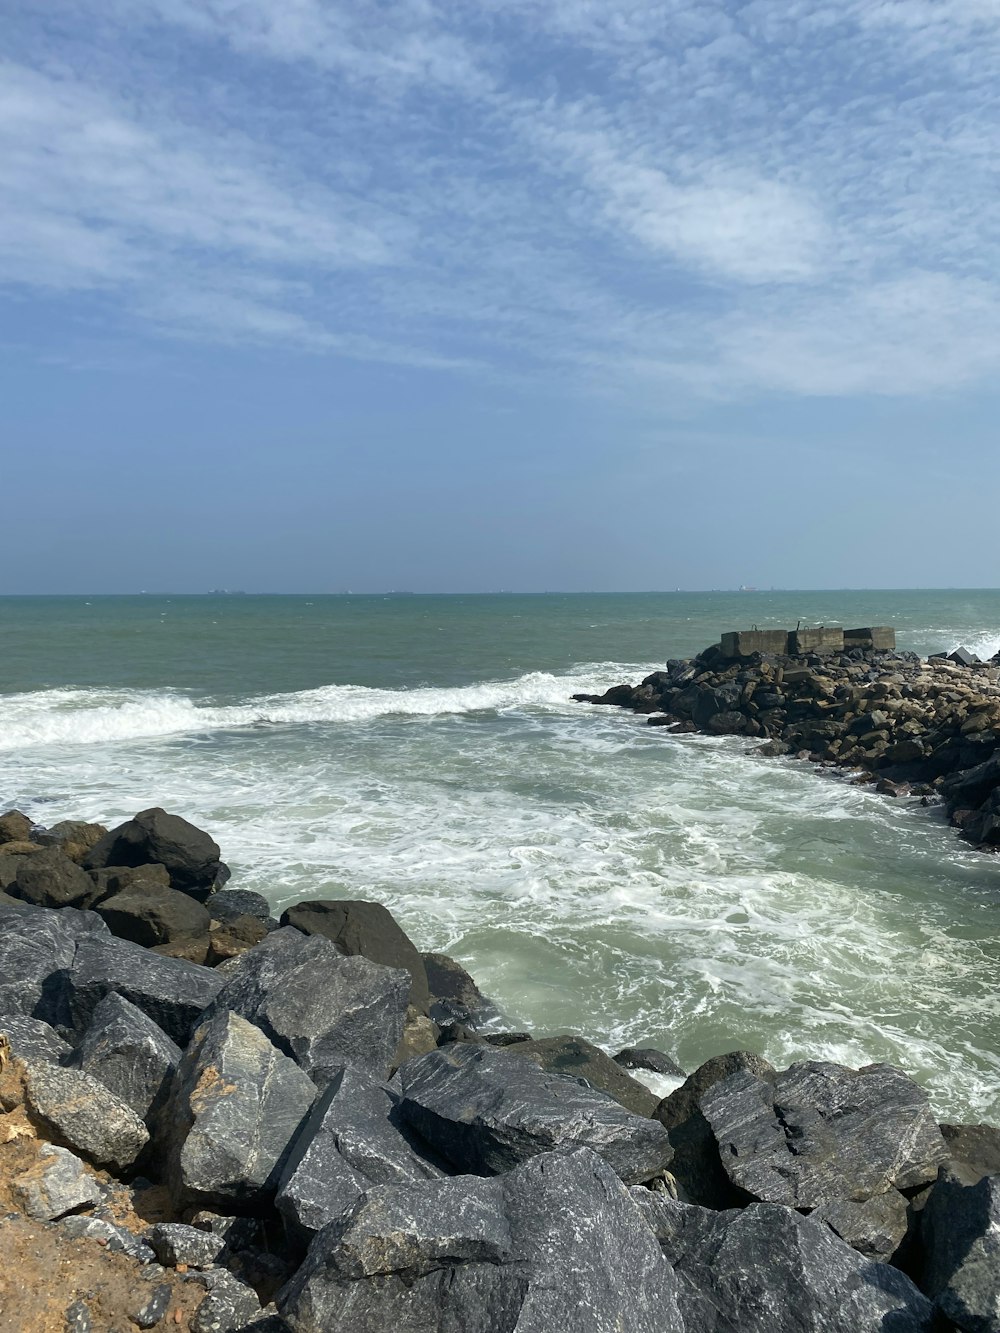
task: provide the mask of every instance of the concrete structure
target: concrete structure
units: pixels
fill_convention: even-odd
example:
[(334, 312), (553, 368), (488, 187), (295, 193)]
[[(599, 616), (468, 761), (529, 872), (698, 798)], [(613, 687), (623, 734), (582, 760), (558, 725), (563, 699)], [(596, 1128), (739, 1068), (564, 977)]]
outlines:
[(840, 627), (822, 627), (798, 628), (790, 633), (783, 630), (749, 630), (726, 632), (721, 637), (721, 650), (724, 658), (733, 659), (749, 657), (755, 654), (775, 656), (800, 656), (812, 653), (840, 653), (854, 649), (870, 651), (895, 651), (895, 631), (890, 627), (869, 627), (846, 630)]
[(723, 633), (721, 643), (723, 656), (727, 658), (748, 657), (755, 653), (770, 655), (787, 655), (789, 648), (789, 636), (786, 631), (776, 630), (754, 630)]
[(844, 638), (845, 648), (850, 649), (860, 648), (868, 650), (887, 651), (894, 651), (896, 646), (895, 633), (894, 629), (890, 627), (870, 627), (864, 628), (848, 629), (844, 631)]
[(840, 627), (812, 627), (793, 631), (790, 636), (790, 652), (794, 655), (803, 655), (807, 653), (830, 651), (843, 652), (845, 644), (845, 631)]

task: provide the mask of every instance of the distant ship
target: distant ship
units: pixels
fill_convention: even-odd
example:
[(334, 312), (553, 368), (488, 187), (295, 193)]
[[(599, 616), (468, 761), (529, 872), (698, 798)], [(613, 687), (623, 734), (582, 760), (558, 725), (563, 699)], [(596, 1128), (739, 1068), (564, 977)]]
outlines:
[(738, 591), (743, 592), (754, 592), (758, 591), (757, 587), (752, 585), (740, 585)]

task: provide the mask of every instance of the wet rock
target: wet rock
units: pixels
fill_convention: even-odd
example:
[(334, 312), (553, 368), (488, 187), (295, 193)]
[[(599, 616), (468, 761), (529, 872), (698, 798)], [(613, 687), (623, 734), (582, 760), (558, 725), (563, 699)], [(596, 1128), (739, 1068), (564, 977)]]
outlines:
[(149, 947), (182, 939), (202, 936), (208, 933), (211, 918), (207, 909), (188, 894), (170, 888), (133, 886), (106, 899), (95, 909), (115, 936)]
[(319, 934), (332, 941), (344, 955), (361, 956), (389, 968), (405, 969), (411, 976), (409, 1003), (422, 1012), (427, 1013), (429, 1001), (428, 983), (423, 958), (388, 910), (380, 903), (356, 900), (332, 901), (311, 900), (298, 904), (286, 910), (280, 919), (283, 926), (290, 925), (310, 935)]
[(721, 1162), (732, 1183), (757, 1200), (807, 1208), (845, 1199), (861, 1202), (894, 1186), (903, 1191), (932, 1181), (948, 1152), (922, 1088), (900, 1071), (882, 1063), (855, 1071), (836, 1064), (808, 1061), (795, 1064), (782, 1073), (760, 1076), (747, 1071), (735, 1074), (702, 1094), (699, 1105), (716, 1138)]
[(484, 996), (466, 969), (450, 956), (438, 953), (423, 953), (421, 957), (424, 965), (430, 994), (429, 1016), (440, 1026), (453, 1023), (475, 1029), (500, 1020), (500, 1015), (494, 1004)]
[(166, 1095), (170, 1079), (181, 1058), (181, 1050), (149, 1017), (119, 994), (111, 992), (100, 1001), (73, 1057), (73, 1064), (99, 1080), (144, 1120), (150, 1119), (160, 1107)]
[(208, 1293), (190, 1322), (191, 1333), (241, 1333), (260, 1310), (260, 1303), (255, 1292), (222, 1267), (193, 1274), (192, 1279), (208, 1288)]
[(80, 862), (87, 853), (108, 831), (103, 825), (78, 821), (61, 821), (50, 828), (37, 830), (34, 835), (34, 840), (44, 847), (56, 847), (74, 862)]
[(94, 901), (96, 894), (94, 883), (84, 870), (57, 848), (48, 848), (23, 858), (18, 868), (17, 879), (11, 887), (11, 893), (22, 900), (42, 907), (59, 908), (70, 906), (86, 908)]
[(815, 1220), (826, 1222), (837, 1235), (859, 1253), (880, 1261), (889, 1262), (902, 1244), (908, 1229), (908, 1201), (898, 1190), (892, 1189), (862, 1202), (844, 1200), (823, 1204), (809, 1215)]
[(621, 1105), (639, 1116), (651, 1117), (661, 1100), (644, 1085), (633, 1079), (606, 1053), (581, 1037), (568, 1035), (529, 1040), (507, 1047), (512, 1054), (531, 1060), (545, 1070), (584, 1080), (593, 1087), (605, 1092)]
[(921, 1216), (921, 1236), (925, 1263), (921, 1283), (928, 1295), (934, 1298), (939, 1309), (964, 1333), (998, 1333), (1000, 1329), (1000, 1175), (985, 1176), (974, 1185), (967, 1185), (945, 1168), (931, 1192)]
[(143, 1240), (128, 1229), (105, 1218), (90, 1216), (72, 1216), (62, 1220), (59, 1225), (63, 1232), (72, 1238), (93, 1240), (109, 1251), (123, 1253), (143, 1264), (152, 1262), (154, 1258), (153, 1250)]
[(587, 1150), (544, 1155), (495, 1180), (478, 1180), (468, 1177), (372, 1190), (345, 1223), (320, 1231), (295, 1277), (278, 1296), (279, 1310), (294, 1333), (324, 1333), (332, 1328), (413, 1333), (430, 1328), (467, 1333), (548, 1333), (557, 1328), (595, 1333), (684, 1333), (676, 1299), (677, 1281), (632, 1198), (605, 1163)]
[(932, 1306), (903, 1274), (887, 1265), (873, 1262), (845, 1245), (828, 1227), (787, 1208), (762, 1203), (719, 1213), (645, 1191), (632, 1192), (679, 1279), (678, 1300), (686, 1328), (693, 1333), (888, 1333), (931, 1333)]
[(97, 1180), (87, 1172), (81, 1160), (68, 1150), (57, 1146), (47, 1145), (40, 1149), (38, 1161), (27, 1171), (14, 1180), (12, 1188), (28, 1216), (41, 1221), (52, 1221), (99, 1203), (103, 1196)]
[(183, 1046), (201, 1015), (222, 988), (223, 978), (210, 969), (179, 959), (168, 958), (129, 942), (111, 937), (82, 939), (67, 978), (74, 1027), (81, 1031), (88, 1025), (100, 1001), (109, 993), (119, 993), (154, 1021), (172, 1040)]
[(72, 1049), (48, 1023), (22, 1014), (0, 1014), (0, 1032), (7, 1036), (12, 1053), (20, 1058), (45, 1060), (57, 1064), (62, 1063), (71, 1053)]
[(221, 922), (231, 921), (244, 916), (249, 916), (268, 924), (272, 920), (270, 904), (264, 896), (253, 891), (224, 889), (212, 895), (209, 906), (213, 920)]
[(359, 956), (344, 956), (332, 941), (320, 935), (306, 936), (290, 931), (278, 931), (237, 960), (213, 1009), (230, 1009), (255, 1024), (322, 1086), (330, 1071), (348, 1063), (384, 1078), (388, 1073), (402, 1033), (410, 984), (410, 973), (388, 968)]
[(404, 1120), (458, 1170), (487, 1175), (506, 1171), (536, 1155), (561, 1146), (588, 1147), (601, 1156), (627, 1182), (641, 1182), (668, 1166), (672, 1155), (668, 1135), (658, 1123), (633, 1114), (608, 1097), (577, 1080), (546, 1071), (506, 1050), (455, 1042), (401, 1066), (402, 1098), (399, 1109)]
[(150, 808), (109, 832), (87, 854), (82, 864), (89, 870), (113, 866), (138, 866), (155, 863), (165, 866), (169, 872), (171, 886), (205, 899), (228, 878), (228, 869), (220, 860), (220, 849), (210, 836), (181, 817), (169, 814), (160, 808)]
[(20, 811), (12, 810), (0, 815), (0, 845), (16, 842), (30, 841), (32, 832), (32, 821)]
[(226, 1245), (225, 1239), (203, 1230), (180, 1223), (158, 1223), (146, 1230), (145, 1239), (154, 1252), (158, 1261), (167, 1267), (186, 1265), (193, 1268), (204, 1269), (211, 1268)]
[(671, 1057), (655, 1048), (649, 1047), (634, 1048), (630, 1047), (620, 1051), (612, 1057), (616, 1063), (627, 1069), (635, 1069), (644, 1070), (668, 1077), (686, 1078), (685, 1072), (681, 1068)]
[(274, 1192), (288, 1154), (317, 1092), (305, 1072), (273, 1046), (260, 1029), (234, 1013), (222, 1009), (199, 1028), (179, 1065), (164, 1120), (171, 1127), (165, 1149), (167, 1175), (175, 1198), (185, 1203), (243, 1207), (260, 1204)]
[(430, 1149), (415, 1137), (398, 1113), (399, 1093), (362, 1071), (346, 1067), (336, 1072), (312, 1111), (285, 1166), (277, 1194), (276, 1204), (292, 1236), (306, 1243), (314, 1233), (341, 1216), (373, 1185), (403, 1184), (440, 1177), (444, 1172), (430, 1157)]
[(114, 1095), (100, 1081), (83, 1072), (33, 1060), (24, 1062), (26, 1099), (31, 1112), (54, 1130), (59, 1137), (95, 1164), (122, 1172), (132, 1166), (150, 1138), (146, 1127), (129, 1106)]

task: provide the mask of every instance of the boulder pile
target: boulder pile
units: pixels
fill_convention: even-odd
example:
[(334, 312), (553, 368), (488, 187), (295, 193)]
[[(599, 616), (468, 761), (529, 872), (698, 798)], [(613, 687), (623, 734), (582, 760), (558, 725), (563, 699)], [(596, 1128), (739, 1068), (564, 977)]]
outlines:
[(380, 903), (304, 901), (274, 920), (262, 896), (222, 887), (227, 877), (214, 841), (181, 819), (154, 809), (109, 832), (82, 824), (42, 832), (13, 812), (0, 819), (6, 890), (0, 897), (0, 1229), (11, 1262), (0, 1271), (0, 1326), (25, 1331), (175, 1328), (190, 1333), (420, 1333), (433, 1329), (471, 1333), (745, 1333), (1000, 1333), (1000, 1130), (936, 1123), (923, 1090), (898, 1068), (805, 1061), (779, 1071), (757, 1054), (735, 1051), (708, 1060), (662, 1102), (628, 1071), (675, 1070), (668, 1055), (646, 1047), (609, 1055), (577, 1034), (542, 1038), (504, 1030), (500, 1013), (455, 959), (421, 952)]
[(789, 755), (861, 774), (889, 796), (914, 796), (928, 804), (939, 799), (964, 838), (982, 849), (1000, 850), (1000, 655), (985, 664), (963, 649), (921, 660), (916, 654), (865, 648), (728, 656), (747, 635), (728, 635), (691, 660), (672, 660), (637, 685), (621, 684), (601, 695), (575, 694), (575, 701), (617, 706), (648, 716), (648, 723), (673, 731), (760, 739), (759, 752), (767, 756)]

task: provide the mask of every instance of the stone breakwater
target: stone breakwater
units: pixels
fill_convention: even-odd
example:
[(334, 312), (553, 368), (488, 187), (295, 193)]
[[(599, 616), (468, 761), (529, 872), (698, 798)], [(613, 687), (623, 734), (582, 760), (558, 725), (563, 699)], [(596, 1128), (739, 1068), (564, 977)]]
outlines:
[(153, 808), (114, 829), (72, 822), (40, 830), (15, 811), (0, 818), (0, 1172), (0, 1327), (30, 1333), (167, 1328), (196, 1333), (419, 1333), (432, 1329), (473, 1333), (737, 1333), (996, 1333), (1000, 1328), (1000, 1130), (935, 1122), (925, 1092), (899, 1068), (802, 1061), (780, 1071), (752, 1052), (730, 1051), (707, 1061), (662, 1101), (636, 1076), (647, 1070), (682, 1075), (665, 1052), (634, 1048), (611, 1056), (575, 1033), (541, 1038), (505, 1029), (502, 1016), (455, 959), (419, 951), (381, 903), (305, 900), (274, 919), (263, 896), (231, 887), (216, 843), (184, 820)]
[(859, 648), (842, 651), (726, 655), (739, 647), (739, 640), (766, 635), (729, 635), (691, 660), (672, 660), (638, 684), (614, 686), (602, 695), (574, 694), (578, 702), (618, 706), (648, 716), (648, 724), (673, 731), (761, 739), (758, 752), (767, 756), (787, 755), (846, 770), (861, 770), (860, 781), (873, 781), (888, 796), (915, 796), (927, 804), (941, 802), (964, 838), (982, 849), (1000, 851), (1000, 655), (985, 664), (963, 650), (923, 660), (911, 653)]

